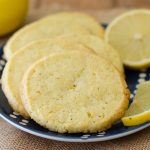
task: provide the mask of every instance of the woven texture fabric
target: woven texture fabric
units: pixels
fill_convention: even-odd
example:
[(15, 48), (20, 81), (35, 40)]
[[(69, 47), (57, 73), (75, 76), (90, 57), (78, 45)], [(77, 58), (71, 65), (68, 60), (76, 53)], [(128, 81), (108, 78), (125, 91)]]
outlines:
[(35, 136), (24, 132), (10, 125), (1, 119), (0, 120), (0, 150), (150, 150), (150, 127), (142, 131), (129, 136), (118, 139), (103, 142), (87, 143), (71, 143), (54, 141), (38, 137)]

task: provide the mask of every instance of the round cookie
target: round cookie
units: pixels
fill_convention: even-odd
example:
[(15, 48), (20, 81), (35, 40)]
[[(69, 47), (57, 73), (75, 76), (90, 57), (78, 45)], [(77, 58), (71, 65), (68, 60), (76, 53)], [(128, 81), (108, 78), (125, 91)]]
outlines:
[(73, 33), (84, 35), (85, 34), (90, 34), (98, 36), (103, 37), (104, 31), (102, 27), (100, 25), (94, 18), (89, 15), (82, 13), (78, 13), (74, 12), (67, 13), (63, 12), (65, 13), (59, 13), (52, 15), (51, 15), (40, 20), (25, 26), (15, 33), (8, 41), (4, 49), (5, 58), (8, 60), (14, 53), (27, 44), (33, 41), (38, 40), (45, 38), (48, 38), (66, 34)]
[(28, 113), (27, 113), (22, 104), (22, 103), (19, 92), (21, 79), (22, 79), (23, 75), (26, 71), (30, 65), (39, 59), (52, 53), (57, 52), (73, 50), (77, 50), (82, 51), (92, 52), (93, 51), (76, 42), (69, 39), (67, 40), (66, 38), (65, 40), (57, 38), (53, 38), (55, 39), (47, 40), (42, 40), (34, 42), (30, 44), (23, 48), (19, 51), (9, 60), (4, 69), (2, 77), (2, 88), (10, 104), (14, 110), (15, 111), (19, 113), (25, 117), (29, 117)]
[(67, 132), (71, 133), (84, 132), (93, 132), (102, 131), (108, 129), (112, 124), (123, 116), (126, 109), (127, 109), (129, 100), (129, 92), (126, 84), (124, 80), (120, 74), (114, 66), (104, 59), (95, 55), (88, 53), (76, 51), (64, 52), (65, 53), (54, 54), (40, 60), (31, 66), (25, 74), (22, 83), (21, 90), (21, 94), (24, 105), (27, 111), (30, 115), (33, 120), (52, 131), (63, 133)]
[(80, 35), (74, 34), (71, 34), (62, 36), (60, 37), (64, 39), (69, 39), (67, 38), (74, 40), (74, 41), (82, 44), (91, 49), (97, 54), (103, 57), (108, 60), (123, 74), (124, 74), (124, 72), (123, 63), (122, 63), (119, 55), (115, 49), (114, 49), (102, 39), (96, 36), (88, 35)]

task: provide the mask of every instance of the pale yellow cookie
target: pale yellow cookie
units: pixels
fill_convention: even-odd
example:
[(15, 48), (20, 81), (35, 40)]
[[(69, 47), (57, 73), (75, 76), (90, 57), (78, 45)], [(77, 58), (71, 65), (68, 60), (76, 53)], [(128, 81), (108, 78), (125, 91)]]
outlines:
[(19, 90), (20, 83), (24, 73), (25, 73), (29, 66), (40, 58), (47, 56), (52, 53), (57, 52), (73, 50), (77, 50), (82, 51), (92, 52), (93, 51), (89, 49), (83, 46), (83, 45), (69, 39), (67, 40), (68, 39), (65, 40), (57, 38), (53, 38), (55, 39), (47, 40), (42, 40), (34, 42), (30, 44), (23, 48), (15, 54), (13, 56), (7, 63), (2, 76), (2, 87), (5, 94), (10, 104), (14, 110), (15, 111), (19, 113), (25, 117), (29, 117), (28, 113), (25, 110), (20, 97)]
[(58, 13), (47, 17), (35, 22), (25, 26), (15, 33), (8, 41), (4, 49), (5, 58), (8, 60), (14, 53), (27, 44), (33, 41), (38, 40), (45, 38), (48, 38), (66, 34), (71, 33), (82, 34), (80, 35), (89, 34), (98, 36), (103, 37), (103, 31), (104, 33), (102, 26), (100, 26), (99, 22), (97, 22), (94, 18), (89, 15), (82, 13), (75, 13), (71, 12), (69, 13)]
[(102, 39), (96, 36), (88, 35), (71, 34), (68, 35), (61, 36), (61, 38), (65, 39), (69, 39), (74, 40), (74, 41), (82, 44), (91, 49), (97, 54), (103, 57), (108, 60), (123, 74), (124, 74), (124, 71), (123, 64), (117, 51), (114, 49)]
[(50, 55), (50, 56), (38, 61), (29, 68), (25, 74), (22, 82), (22, 86), (20, 87), (22, 99), (25, 107), (27, 111), (30, 115), (33, 120), (52, 131), (54, 131), (62, 133), (67, 132), (71, 133), (84, 132), (93, 132), (102, 131), (108, 129), (114, 122), (122, 117), (124, 113), (128, 106), (129, 98), (129, 92), (126, 84), (124, 80), (120, 74), (114, 66), (104, 59), (95, 55), (88, 53), (76, 51), (68, 52)]

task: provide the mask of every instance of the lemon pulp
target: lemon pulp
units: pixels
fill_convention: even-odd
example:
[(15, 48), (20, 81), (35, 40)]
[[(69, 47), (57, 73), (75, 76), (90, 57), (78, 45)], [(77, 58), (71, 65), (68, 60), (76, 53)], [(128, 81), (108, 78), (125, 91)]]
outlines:
[(142, 9), (143, 10), (134, 10), (126, 13), (120, 16), (110, 23), (110, 24), (106, 30), (105, 36), (105, 40), (115, 48), (119, 53), (125, 65), (135, 69), (144, 68), (148, 66), (150, 66), (150, 20), (150, 11)]
[(138, 125), (144, 123), (148, 121), (150, 121), (150, 81), (145, 81), (147, 82), (144, 82), (140, 84), (139, 83), (138, 89), (133, 102), (130, 106), (125, 115), (122, 119), (124, 125), (127, 126), (131, 126)]

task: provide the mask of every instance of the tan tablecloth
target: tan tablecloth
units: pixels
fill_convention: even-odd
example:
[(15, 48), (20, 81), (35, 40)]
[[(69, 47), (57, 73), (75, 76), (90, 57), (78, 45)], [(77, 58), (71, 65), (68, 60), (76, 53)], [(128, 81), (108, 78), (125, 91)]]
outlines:
[(104, 142), (88, 143), (73, 143), (59, 142), (37, 137), (24, 132), (19, 130), (5, 122), (1, 120), (0, 121), (0, 150), (150, 150), (150, 127), (142, 131), (129, 136), (114, 140)]
[[(85, 150), (150, 150), (150, 127), (142, 131), (129, 136), (114, 140), (104, 142), (90, 143), (73, 143), (59, 142), (45, 139), (34, 136), (19, 130), (12, 126), (7, 123), (1, 119), (0, 120), (0, 150), (73, 150), (75, 149), (80, 150), (84, 149)], [(114, 9), (116, 10), (95, 11), (87, 11), (95, 15), (100, 21), (104, 22), (108, 22), (117, 15), (126, 10), (127, 9)], [(38, 18), (51, 12), (55, 12), (59, 10), (58, 8), (56, 9), (57, 8), (49, 10), (37, 10), (31, 13), (33, 14), (29, 16), (27, 22), (30, 22), (31, 20), (35, 20)], [(6, 39), (7, 38), (3, 39), (0, 39), (0, 44), (2, 44)]]

